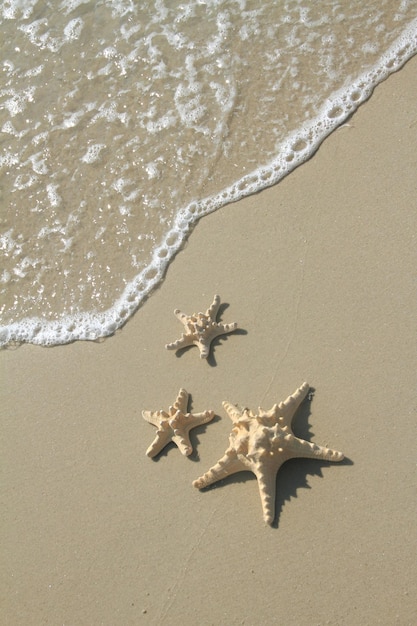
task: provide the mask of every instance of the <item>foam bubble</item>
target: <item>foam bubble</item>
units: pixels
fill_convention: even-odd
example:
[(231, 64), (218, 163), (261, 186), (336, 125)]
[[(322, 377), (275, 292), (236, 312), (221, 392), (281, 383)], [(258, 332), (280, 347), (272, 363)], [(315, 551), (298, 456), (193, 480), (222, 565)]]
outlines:
[(58, 186), (59, 185), (50, 183), (46, 186), (48, 198), (50, 202), (51, 206), (56, 207), (60, 205), (62, 201), (62, 200), (61, 196), (57, 193)]
[(86, 153), (82, 156), (81, 160), (86, 163), (90, 164), (95, 162), (100, 158), (100, 154), (102, 150), (106, 147), (105, 144), (102, 144), (98, 143), (89, 146)]
[(64, 35), (66, 40), (69, 41), (78, 39), (80, 35), (84, 25), (84, 21), (80, 18), (74, 18), (68, 22), (64, 29)]
[(37, 0), (26, 0), (23, 2), (20, 0), (6, 0), (1, 8), (4, 19), (13, 19), (21, 15), (22, 19), (27, 19), (32, 15), (33, 9), (37, 3)]
[(35, 87), (29, 87), (19, 92), (12, 90), (12, 89), (7, 91), (12, 97), (5, 101), (4, 105), (9, 112), (12, 117), (13, 117), (24, 111), (26, 107), (28, 102), (32, 102), (34, 95), (35, 91)]
[(0, 155), (0, 168), (7, 167), (11, 167), (19, 163), (19, 156), (8, 151), (7, 151), (2, 155)]
[(149, 179), (158, 178), (160, 177), (161, 173), (157, 162), (149, 162), (145, 167), (145, 169), (148, 175)]
[(30, 162), (31, 162), (33, 171), (37, 174), (44, 175), (48, 173), (48, 167), (46, 161), (46, 155), (42, 152), (38, 152), (28, 157)]

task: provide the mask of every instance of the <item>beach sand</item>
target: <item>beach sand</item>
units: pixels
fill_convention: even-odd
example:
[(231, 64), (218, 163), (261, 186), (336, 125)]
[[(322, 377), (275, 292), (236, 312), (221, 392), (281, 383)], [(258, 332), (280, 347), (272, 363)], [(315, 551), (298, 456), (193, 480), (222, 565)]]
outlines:
[[(415, 328), (417, 313), (414, 285), (417, 177), (417, 61), (415, 57), (399, 72), (383, 83), (349, 121), (326, 140), (315, 156), (276, 186), (203, 218), (170, 267), (164, 281), (121, 332), (101, 343), (81, 343), (48, 349), (28, 345), (1, 353), (2, 489), (2, 625), (25, 626), (46, 624), (85, 625), (175, 624), (228, 625), (411, 625), (417, 623), (415, 478), (416, 456)], [(290, 461), (281, 468), (277, 481), (277, 520), (273, 527), (264, 524), (255, 476), (243, 472), (201, 493), (191, 483), (216, 462), (226, 450), (232, 423), (220, 404), (225, 400), (255, 409), (267, 408), (289, 396), (305, 379), (316, 390), (312, 400), (303, 404), (293, 424), (296, 435), (345, 452), (346, 460), (340, 464), (311, 460)], [(190, 458), (183, 457), (175, 446), (168, 446), (155, 462), (144, 455), (156, 432), (141, 416), (142, 409), (168, 409), (182, 386), (192, 395), (192, 410), (214, 409), (216, 420), (190, 433), (196, 453)], [(196, 347), (177, 354), (163, 348), (181, 335), (181, 326), (172, 313), (176, 307), (189, 313), (206, 309), (217, 292), (226, 305), (220, 314), (223, 322), (238, 321), (240, 331), (219, 339), (209, 362), (199, 360)]]

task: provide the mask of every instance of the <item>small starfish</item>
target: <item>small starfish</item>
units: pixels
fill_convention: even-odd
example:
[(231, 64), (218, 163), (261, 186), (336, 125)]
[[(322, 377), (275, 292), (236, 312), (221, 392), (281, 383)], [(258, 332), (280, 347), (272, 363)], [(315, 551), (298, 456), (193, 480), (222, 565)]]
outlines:
[(188, 315), (177, 309), (173, 312), (185, 327), (185, 331), (177, 341), (165, 345), (168, 350), (176, 350), (190, 346), (195, 345), (199, 348), (200, 354), (200, 358), (204, 359), (208, 357), (210, 349), (210, 345), (214, 338), (220, 335), (231, 332), (236, 329), (238, 323), (224, 324), (216, 322), (217, 315), (220, 304), (220, 297), (216, 294), (212, 303), (205, 313), (200, 313)]
[(283, 402), (274, 405), (271, 410), (265, 411), (260, 408), (257, 415), (246, 409), (241, 410), (226, 401), (223, 405), (234, 424), (229, 440), (230, 444), (223, 457), (202, 476), (193, 482), (194, 486), (201, 489), (215, 482), (235, 473), (249, 470), (257, 476), (263, 511), (264, 521), (269, 524), (273, 522), (275, 514), (276, 476), (282, 464), (289, 459), (302, 457), (322, 459), (330, 461), (341, 461), (345, 456), (340, 452), (316, 445), (296, 437), (292, 431), (291, 424), (294, 414), (309, 391), (309, 384), (304, 384)]
[(187, 412), (188, 399), (189, 395), (185, 389), (180, 389), (174, 405), (169, 407), (168, 412), (160, 410), (154, 412), (150, 411), (141, 411), (145, 420), (157, 427), (157, 433), (154, 440), (145, 453), (151, 458), (155, 457), (171, 440), (175, 443), (183, 455), (188, 456), (192, 453), (193, 449), (189, 437), (189, 431), (195, 427), (210, 422), (214, 416), (214, 411), (207, 411), (200, 413), (193, 414)]

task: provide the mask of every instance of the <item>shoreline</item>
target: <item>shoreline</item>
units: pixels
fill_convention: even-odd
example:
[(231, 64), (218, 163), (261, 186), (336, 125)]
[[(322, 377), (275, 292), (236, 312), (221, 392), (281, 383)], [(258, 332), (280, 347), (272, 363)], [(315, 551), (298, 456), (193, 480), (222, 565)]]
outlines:
[[(201, 219), (252, 194), (257, 194), (279, 183), (296, 169), (311, 159), (329, 135), (348, 124), (344, 123), (372, 96), (376, 87), (402, 68), (414, 55), (413, 35), (417, 18), (399, 36), (380, 57), (379, 64), (363, 72), (352, 82), (338, 89), (329, 99), (325, 99), (318, 115), (291, 133), (277, 145), (280, 149), (273, 159), (249, 172), (223, 189), (198, 201), (193, 200), (175, 215), (170, 230), (164, 233), (142, 272), (129, 279), (123, 277), (125, 288), (114, 298), (111, 306), (102, 310), (80, 311), (76, 314), (55, 312), (56, 318), (42, 318), (41, 314), (28, 315), (16, 321), (0, 325), (0, 349), (13, 349), (26, 343), (48, 347), (69, 344), (75, 341), (100, 341), (106, 339), (125, 326), (163, 281), (170, 265), (181, 250)], [(261, 179), (267, 186), (257, 190), (257, 182)], [(317, 139), (317, 128), (321, 129)], [(197, 213), (201, 216), (195, 222)], [(379, 79), (375, 84), (375, 74)]]
[[(414, 511), (415, 358), (411, 345), (417, 317), (413, 280), (415, 263), (417, 140), (417, 60), (417, 56), (376, 88), (370, 99), (322, 143), (315, 155), (278, 184), (202, 218), (166, 272), (165, 279), (121, 330), (101, 343), (79, 342), (49, 349), (28, 345), (1, 352), (4, 489), (3, 502), (4, 551), (3, 587), (5, 623), (28, 626), (42, 623), (101, 624), (170, 624), (198, 622), (204, 624), (271, 623), (280, 614), (287, 625), (334, 624), (412, 624), (417, 608), (413, 593), (417, 578), (413, 554), (417, 527)], [(224, 401), (266, 410), (295, 391), (306, 380), (316, 390), (313, 398), (298, 414), (293, 426), (296, 435), (344, 452), (349, 461), (338, 464), (305, 460), (287, 462), (277, 478), (277, 527), (264, 526), (257, 483), (251, 474), (239, 474), (202, 493), (190, 485), (224, 454), (232, 424), (220, 405)], [(182, 386), (191, 394), (192, 411), (215, 410), (214, 421), (190, 432), (195, 451), (191, 458), (183, 458), (175, 447), (166, 448), (155, 462), (144, 456), (155, 429), (142, 418), (142, 410), (168, 409)], [(177, 308), (189, 313), (206, 309), (217, 292), (222, 299), (221, 322), (237, 321), (240, 331), (218, 339), (210, 362), (199, 361), (197, 347), (175, 355), (163, 347), (180, 336), (181, 326), (172, 311)], [(237, 593), (237, 580), (246, 582), (245, 593)]]

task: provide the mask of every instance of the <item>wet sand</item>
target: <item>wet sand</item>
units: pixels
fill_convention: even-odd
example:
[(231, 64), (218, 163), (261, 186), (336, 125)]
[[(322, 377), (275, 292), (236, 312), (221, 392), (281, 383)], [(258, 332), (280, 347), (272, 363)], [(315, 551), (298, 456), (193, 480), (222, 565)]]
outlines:
[[(28, 346), (0, 353), (2, 444), (2, 623), (15, 626), (50, 624), (86, 625), (145, 624), (255, 625), (280, 623), (286, 626), (337, 625), (414, 625), (417, 613), (416, 519), (415, 510), (416, 415), (415, 332), (417, 308), (413, 278), (415, 264), (417, 140), (417, 61), (417, 57), (376, 89), (371, 99), (342, 127), (326, 140), (314, 157), (278, 185), (203, 218), (171, 266), (165, 280), (122, 331), (102, 343), (81, 343), (50, 349)], [(339, 464), (306, 460), (290, 461), (278, 472), (276, 522), (272, 527), (264, 525), (256, 480), (252, 474), (240, 473), (201, 493), (190, 484), (224, 454), (232, 424), (220, 404), (225, 400), (252, 408), (269, 408), (292, 393), (305, 379), (316, 391), (311, 401), (303, 404), (293, 423), (296, 435), (345, 452), (346, 460)], [(195, 454), (185, 459), (174, 446), (168, 446), (155, 462), (144, 456), (156, 430), (141, 417), (142, 409), (168, 409), (182, 386), (191, 394), (193, 411), (213, 409), (218, 417), (210, 424), (190, 432)], [(238, 321), (240, 331), (217, 341), (210, 362), (200, 361), (196, 347), (176, 355), (163, 347), (180, 336), (181, 326), (172, 313), (177, 307), (187, 312), (206, 310), (217, 292), (223, 301), (222, 322)]]

